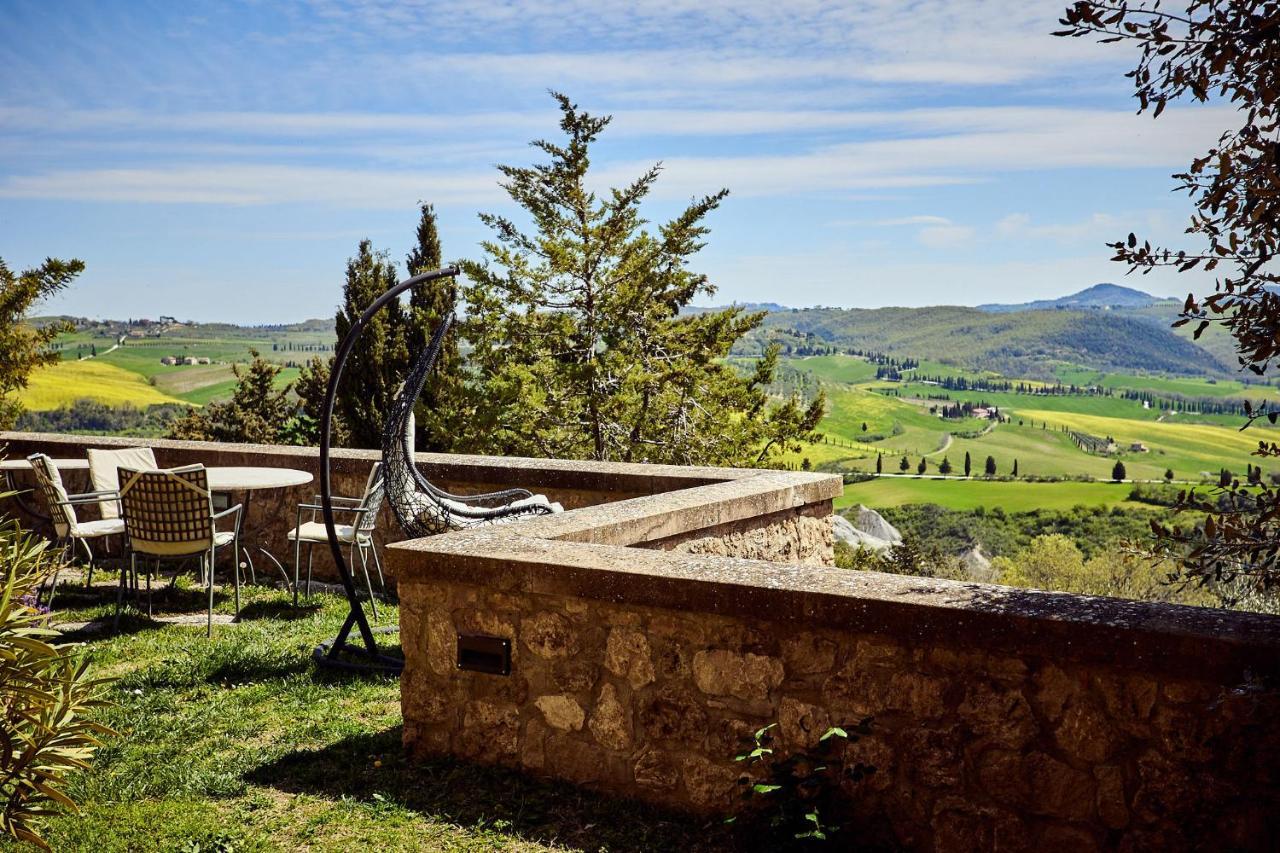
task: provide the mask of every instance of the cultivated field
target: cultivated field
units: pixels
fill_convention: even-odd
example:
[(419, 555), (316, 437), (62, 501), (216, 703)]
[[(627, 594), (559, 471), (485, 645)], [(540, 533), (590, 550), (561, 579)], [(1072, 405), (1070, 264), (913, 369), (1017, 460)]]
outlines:
[[(1063, 367), (1058, 373), (1064, 383), (1113, 389), (1112, 397), (1097, 393), (1049, 394), (1047, 383), (1010, 379), (1026, 391), (949, 390), (913, 376), (962, 378), (973, 382), (1004, 382), (1005, 378), (923, 360), (917, 370), (903, 373), (903, 381), (876, 380), (876, 365), (854, 356), (830, 355), (784, 359), (786, 369), (809, 374), (828, 395), (828, 414), (821, 424), (824, 440), (786, 458), (789, 464), (840, 472), (874, 472), (878, 455), (885, 474), (899, 474), (902, 457), (908, 460), (907, 473), (914, 475), (922, 456), (927, 464), (925, 479), (889, 477), (848, 486), (844, 502), (884, 506), (931, 502), (954, 508), (1000, 506), (1008, 509), (1067, 508), (1076, 505), (1124, 505), (1131, 486), (1100, 482), (1028, 483), (1025, 478), (1067, 478), (1110, 481), (1116, 460), (1124, 463), (1128, 480), (1161, 480), (1170, 469), (1178, 482), (1216, 479), (1222, 467), (1242, 474), (1259, 440), (1275, 436), (1274, 428), (1259, 425), (1242, 432), (1240, 415), (1163, 410), (1119, 395), (1124, 389), (1149, 393), (1167, 401), (1261, 399), (1278, 397), (1274, 388), (1231, 381), (1110, 374)], [(929, 409), (966, 402), (998, 407), (1004, 419), (943, 419)], [(1114, 453), (1089, 453), (1079, 447), (1073, 433), (1115, 441)], [(970, 456), (974, 480), (934, 480), (944, 459), (950, 461), (953, 476), (962, 474), (966, 452)], [(993, 482), (980, 479), (988, 456), (994, 458), (999, 477), (1010, 476), (1017, 461), (1019, 481)]]

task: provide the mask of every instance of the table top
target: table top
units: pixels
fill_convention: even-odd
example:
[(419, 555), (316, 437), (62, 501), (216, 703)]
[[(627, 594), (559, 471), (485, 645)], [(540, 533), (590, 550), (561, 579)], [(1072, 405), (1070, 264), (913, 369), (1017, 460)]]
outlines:
[(313, 475), (308, 472), (293, 469), (269, 467), (227, 466), (227, 467), (206, 467), (209, 489), (216, 492), (235, 491), (245, 491), (263, 489), (297, 487), (313, 482)]
[[(87, 470), (89, 466), (86, 458), (56, 458), (52, 460), (56, 468), (62, 471), (75, 470)], [(31, 463), (26, 458), (15, 458), (0, 461), (0, 471), (6, 472), (17, 471), (31, 471)]]

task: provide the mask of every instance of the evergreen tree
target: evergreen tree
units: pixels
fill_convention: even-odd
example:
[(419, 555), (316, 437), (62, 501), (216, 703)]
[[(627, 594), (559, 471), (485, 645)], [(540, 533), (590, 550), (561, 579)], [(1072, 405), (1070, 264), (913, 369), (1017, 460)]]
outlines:
[(917, 466), (917, 473), (922, 475), (926, 472), (927, 468), (927, 461), (925, 457), (921, 457)]
[(1012, 476), (1016, 478), (1019, 474), (1019, 461), (1015, 458), (1013, 465), (1012, 472)]
[(201, 408), (193, 407), (170, 425), (168, 437), (189, 440), (270, 444), (288, 443), (295, 405), (289, 398), (290, 384), (277, 389), (276, 381), (284, 367), (262, 359), (256, 350), (250, 350), (252, 361), (246, 369), (233, 364), (237, 385), (230, 400), (211, 403)]
[(986, 477), (994, 477), (997, 473), (997, 467), (995, 458), (989, 455), (986, 459), (984, 469)]
[(1124, 463), (1118, 459), (1113, 466), (1112, 475), (1112, 479), (1117, 482), (1122, 481), (1127, 478), (1127, 472)]
[(1172, 469), (1167, 469), (1164, 475), (1164, 479), (1168, 482), (1172, 482), (1174, 478), (1174, 473)]
[(910, 464), (908, 459), (905, 454), (900, 461), (899, 466), (899, 470), (902, 472), (907, 472), (910, 468)]
[(972, 466), (970, 453), (966, 451), (964, 459), (964, 475), (966, 478), (971, 476), (971, 470)]
[(883, 454), (877, 454), (875, 470), (877, 474), (883, 473)]
[(778, 346), (770, 346), (747, 376), (725, 361), (733, 344), (762, 323), (763, 313), (746, 314), (739, 308), (693, 314), (679, 313), (692, 300), (715, 292), (706, 277), (688, 270), (688, 261), (702, 246), (708, 230), (702, 219), (718, 207), (727, 191), (703, 197), (651, 233), (638, 209), (660, 175), (656, 166), (627, 186), (599, 198), (589, 188), (589, 148), (611, 120), (588, 115), (557, 93), (565, 142), (533, 142), (550, 161), (533, 167), (499, 166), (509, 197), (526, 212), (538, 230), (530, 235), (502, 215), (481, 215), (495, 236), (483, 244), (486, 262), (462, 262), (467, 276), (468, 406), (458, 421), (456, 449), (469, 452), (692, 464), (761, 464), (818, 437), (814, 430), (826, 407), (824, 394), (805, 407), (797, 396), (771, 406), (766, 392), (777, 367)]
[[(393, 301), (376, 314), (365, 328), (346, 362), (335, 409), (341, 416), (350, 437), (350, 446), (365, 448), (380, 448), (383, 421), (409, 364), (406, 329), (408, 322), (407, 312), (400, 302)], [(369, 239), (360, 242), (356, 256), (348, 260), (342, 305), (335, 316), (336, 338), (341, 341), (366, 308), (380, 295), (398, 281), (396, 269), (385, 252), (375, 252)]]
[(944, 456), (943, 460), (939, 467), (939, 472), (944, 475), (949, 475), (952, 471), (952, 467), (948, 457)]
[[(461, 408), (462, 363), (455, 333), (451, 333), (444, 339), (432, 376), (422, 391), (415, 413), (417, 450), (441, 452), (452, 449), (455, 424)], [(411, 292), (408, 313), (407, 343), (411, 358), (426, 348), (433, 332), (458, 303), (457, 282), (451, 278), (436, 280), (414, 288)], [(414, 247), (406, 258), (406, 271), (410, 277), (444, 266), (433, 205), (422, 202)]]
[(49, 258), (38, 268), (25, 270), (16, 276), (0, 258), (0, 429), (10, 429), (24, 409), (16, 398), (16, 393), (27, 386), (30, 373), (36, 368), (57, 363), (61, 357), (53, 346), (57, 335), (75, 330), (70, 323), (50, 323), (38, 328), (25, 323), (25, 318), (34, 305), (64, 289), (84, 268), (84, 263), (78, 260), (62, 261)]

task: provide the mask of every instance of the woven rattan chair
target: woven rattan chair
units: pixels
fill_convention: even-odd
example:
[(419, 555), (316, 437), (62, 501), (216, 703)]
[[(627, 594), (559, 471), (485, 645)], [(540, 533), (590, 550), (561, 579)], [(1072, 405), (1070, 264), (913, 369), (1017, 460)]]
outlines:
[[(118, 471), (121, 501), (132, 570), (136, 573), (137, 556), (151, 557), (156, 563), (168, 559), (200, 558), (203, 579), (209, 590), (207, 634), (211, 635), (214, 599), (213, 576), (217, 548), (232, 544), (235, 609), (239, 612), (240, 585), (239, 568), (237, 562), (240, 503), (215, 514), (203, 464), (166, 470), (137, 470), (121, 467)], [(233, 515), (231, 531), (217, 531), (216, 521)], [(122, 577), (117, 604), (117, 621), (122, 604), (125, 585)], [(150, 571), (147, 575), (148, 616), (151, 612)]]
[(562, 512), (562, 507), (544, 497), (519, 488), (484, 494), (464, 495), (451, 494), (436, 487), (418, 470), (415, 461), (415, 426), (413, 408), (437, 359), (443, 339), (452, 324), (452, 315), (447, 315), (435, 332), (427, 348), (419, 354), (393, 402), (384, 425), (382, 455), (387, 499), (402, 530), (409, 537), (430, 536), (458, 529), (507, 523), (523, 518)]
[[(349, 518), (350, 523), (335, 525), (335, 532), (339, 543), (350, 547), (352, 565), (358, 552), (375, 620), (377, 616), (376, 602), (368, 568), (368, 555), (371, 551), (379, 579), (379, 586), (385, 593), (385, 584), (379, 557), (373, 543), (373, 535), (385, 493), (381, 462), (374, 464), (367, 479), (363, 495), (358, 498), (336, 496), (332, 498), (334, 513)], [(312, 558), (315, 544), (330, 542), (324, 521), (317, 520), (317, 513), (322, 509), (318, 495), (315, 503), (298, 504), (295, 526), (288, 534), (288, 539), (294, 543), (294, 602), (298, 604), (299, 577), (302, 545), (307, 544), (307, 566), (306, 597), (311, 598)], [(309, 521), (303, 521), (302, 516), (309, 509), (311, 516)]]
[[(92, 581), (95, 559), (88, 541), (125, 533), (125, 523), (117, 517), (86, 521), (79, 520), (76, 511), (76, 506), (109, 504), (116, 505), (119, 496), (114, 490), (108, 490), (69, 495), (66, 490), (59, 471), (51, 458), (44, 454), (36, 453), (28, 457), (35, 478), (49, 509), (57, 540), (64, 550), (64, 557), (69, 558), (77, 544), (82, 547), (88, 560), (88, 571), (86, 586)], [(56, 570), (49, 586), (49, 599), (47, 603), (51, 605), (58, 578)]]

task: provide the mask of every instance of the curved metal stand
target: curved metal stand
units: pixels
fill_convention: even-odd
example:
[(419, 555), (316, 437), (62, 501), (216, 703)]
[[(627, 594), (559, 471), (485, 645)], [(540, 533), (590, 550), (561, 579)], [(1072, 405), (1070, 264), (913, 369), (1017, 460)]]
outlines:
[[(349, 671), (396, 674), (403, 669), (404, 659), (382, 653), (378, 648), (374, 634), (356, 592), (355, 585), (338, 540), (333, 509), (330, 465), (333, 411), (344, 366), (357, 339), (374, 315), (391, 301), (407, 290), (427, 282), (459, 275), (458, 267), (450, 266), (406, 279), (386, 291), (373, 301), (352, 326), (338, 347), (332, 368), (322, 413), (319, 469), (321, 506), (332, 556), (350, 605), (350, 612), (337, 636), (318, 645), (312, 654), (319, 665)], [(349, 644), (348, 638), (353, 628), (358, 628), (364, 648)], [(343, 660), (340, 656), (343, 652), (357, 656), (358, 661)]]

